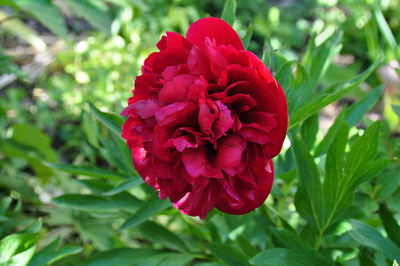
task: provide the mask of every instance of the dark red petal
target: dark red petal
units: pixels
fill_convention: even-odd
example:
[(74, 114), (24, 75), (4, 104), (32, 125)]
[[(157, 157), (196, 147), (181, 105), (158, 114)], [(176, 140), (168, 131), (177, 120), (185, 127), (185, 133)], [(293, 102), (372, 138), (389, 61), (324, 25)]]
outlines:
[(218, 45), (230, 45), (240, 50), (244, 49), (242, 42), (240, 38), (232, 27), (227, 23), (221, 19), (213, 17), (199, 19), (190, 26), (186, 35), (187, 40), (191, 43), (198, 46), (204, 50), (206, 37), (211, 39), (215, 39)]
[(222, 168), (230, 168), (239, 166), (242, 160), (242, 154), (246, 147), (246, 141), (239, 136), (232, 135), (222, 139), (219, 143), (216, 159), (216, 163), (217, 167)]
[(161, 40), (157, 43), (157, 47), (161, 50), (164, 50), (168, 48), (181, 48), (190, 49), (191, 47), (191, 45), (184, 37), (177, 33), (173, 32), (166, 32), (166, 36), (163, 36)]
[(260, 206), (265, 200), (269, 194), (272, 187), (273, 179), (273, 165), (272, 160), (265, 161), (265, 159), (261, 158), (253, 158), (254, 161), (251, 168), (247, 168), (244, 174), (248, 175), (248, 178), (252, 178), (255, 182), (256, 186), (250, 183), (246, 182), (244, 178), (236, 178), (235, 181), (234, 188), (236, 192), (240, 197), (243, 202), (242, 207), (238, 208), (238, 201), (229, 195), (221, 196), (216, 205), (216, 208), (226, 213), (238, 215), (245, 214)]
[(189, 54), (187, 63), (189, 70), (190, 74), (203, 76), (205, 79), (210, 80), (212, 79), (212, 75), (210, 69), (209, 61), (208, 59), (201, 49), (200, 50), (197, 46), (193, 46)]
[(209, 179), (197, 179), (192, 191), (187, 193), (184, 197), (173, 205), (181, 212), (188, 215), (194, 216), (198, 216), (203, 220), (215, 205), (218, 200), (220, 192), (220, 186), (215, 180)]
[(162, 73), (165, 69), (165, 68), (169, 66), (173, 66), (183, 64), (185, 64), (187, 61), (189, 51), (188, 49), (176, 48), (168, 48), (164, 50), (159, 52), (157, 57), (155, 59), (153, 65), (153, 71), (157, 73)]
[(178, 125), (183, 126), (189, 126), (188, 123), (193, 122), (193, 117), (196, 107), (193, 103), (189, 102), (176, 102), (178, 103), (173, 103), (166, 106), (160, 109), (155, 115), (157, 123), (161, 126), (174, 126)]

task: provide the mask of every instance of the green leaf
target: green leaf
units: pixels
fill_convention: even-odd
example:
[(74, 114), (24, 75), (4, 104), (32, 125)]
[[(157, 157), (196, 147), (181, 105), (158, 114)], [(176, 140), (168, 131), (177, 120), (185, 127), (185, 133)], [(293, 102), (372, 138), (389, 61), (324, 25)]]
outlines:
[(385, 18), (382, 13), (381, 9), (378, 7), (374, 7), (376, 8), (372, 8), (372, 10), (378, 26), (385, 40), (389, 46), (393, 51), (396, 51), (397, 47), (396, 39), (395, 38)]
[(359, 86), (359, 84), (363, 81), (377, 68), (381, 61), (380, 59), (374, 62), (369, 68), (355, 78), (339, 87), (336, 91), (329, 93), (325, 93), (315, 98), (309, 103), (295, 111), (290, 120), (290, 128), (295, 126), (302, 121), (313, 115), (317, 113), (324, 107), (340, 99), (352, 91)]
[(121, 210), (136, 210), (140, 202), (136, 198), (132, 197), (127, 198), (117, 195), (110, 197), (104, 197), (95, 195), (67, 194), (54, 199), (53, 202), (58, 205), (63, 207), (75, 209), (84, 211), (93, 212), (113, 212)]
[(328, 150), (334, 140), (342, 125), (342, 122), (345, 116), (347, 110), (343, 109), (342, 111), (336, 119), (333, 125), (331, 126), (326, 134), (315, 150), (314, 157), (319, 157), (327, 153)]
[(51, 1), (47, 0), (37, 0), (33, 1), (29, 0), (14, 0), (17, 5), (23, 10), (27, 12), (32, 13), (42, 24), (48, 28), (54, 33), (62, 38), (67, 38), (67, 30), (64, 21), (63, 17), (58, 10), (52, 3)]
[(400, 106), (398, 105), (392, 104), (392, 108), (394, 112), (395, 112), (398, 117), (400, 117)]
[(395, 260), (400, 260), (400, 248), (395, 245), (392, 241), (386, 238), (376, 229), (360, 221), (354, 220), (351, 223), (353, 227), (353, 231), (350, 231), (350, 236), (360, 244), (360, 245), (369, 247), (379, 251), (383, 253), (383, 255), (390, 259)]
[(28, 266), (39, 266), (51, 264), (61, 259), (72, 255), (77, 254), (83, 251), (83, 248), (78, 246), (68, 245), (64, 246), (57, 251), (56, 250), (58, 245), (59, 245), (60, 240), (61, 239), (57, 238), (48, 245), (41, 250), (36, 254), (34, 255), (32, 259), (29, 263)]
[(13, 234), (3, 238), (0, 242), (0, 265), (25, 265), (32, 257), (35, 250), (36, 234)]
[(54, 169), (64, 172), (76, 175), (80, 175), (92, 177), (101, 178), (118, 181), (123, 180), (129, 179), (129, 177), (127, 176), (122, 175), (109, 170), (88, 166), (77, 166), (65, 164), (45, 163), (48, 166)]
[(248, 28), (245, 35), (242, 39), (243, 45), (244, 45), (244, 49), (248, 49), (249, 45), (250, 45), (251, 39), (253, 32), (253, 25), (251, 24), (249, 24)]
[[(310, 62), (309, 72), (310, 76), (309, 88), (307, 88), (307, 92), (303, 92), (306, 95), (310, 95), (311, 92), (315, 91), (315, 88), (323, 75), (324, 75), (330, 64), (334, 56), (340, 52), (341, 48), (342, 32), (336, 31), (325, 41), (317, 47), (314, 47), (312, 60), (308, 61)], [(323, 31), (316, 39), (310, 41), (314, 42), (325, 33)], [(328, 29), (325, 34), (330, 34)], [(305, 96), (303, 98), (307, 99), (307, 97)]]
[(208, 249), (218, 258), (228, 265), (236, 266), (239, 265), (248, 265), (248, 262), (247, 264), (248, 259), (245, 255), (238, 250), (229, 245), (227, 245), (216, 243), (211, 243), (207, 245)]
[(317, 228), (321, 229), (321, 225), (324, 214), (323, 207), (323, 203), (324, 197), (322, 193), (322, 188), (319, 175), (319, 172), (313, 158), (310, 154), (302, 140), (296, 137), (291, 136), (291, 140), (296, 164), (299, 174), (298, 189), (295, 198), (295, 202), (296, 208), (310, 223), (314, 223)]
[(376, 103), (379, 99), (383, 91), (384, 87), (383, 85), (380, 85), (369, 93), (366, 97), (351, 106), (348, 110), (346, 116), (346, 121), (350, 127), (355, 126), (357, 122), (361, 120), (362, 116), (368, 112)]
[(231, 25), (233, 25), (233, 24), (235, 20), (236, 11), (236, 7), (237, 5), (236, 0), (226, 0), (224, 6), (221, 18)]
[(385, 203), (381, 203), (379, 208), (379, 212), (378, 212), (382, 223), (387, 233), (388, 238), (394, 242), (399, 248), (400, 246), (400, 226), (396, 220), (394, 216), (388, 209)]
[[(113, 265), (124, 266), (128, 266), (141, 264), (146, 265), (158, 265), (169, 256), (177, 253), (170, 253), (163, 251), (159, 251), (146, 248), (135, 249), (129, 248), (118, 248), (120, 249), (109, 250), (98, 254), (92, 257), (89, 262), (86, 263), (85, 266), (108, 266)], [(174, 261), (177, 263), (180, 261)], [(176, 255), (181, 255), (180, 253)]]
[(150, 217), (156, 214), (162, 210), (170, 206), (170, 202), (167, 200), (161, 200), (157, 198), (159, 197), (153, 197), (143, 203), (143, 205), (137, 210), (135, 214), (131, 217), (123, 224), (121, 228), (122, 230), (127, 229), (140, 224)]
[(109, 196), (117, 194), (121, 192), (129, 189), (138, 185), (139, 184), (143, 183), (143, 180), (140, 178), (138, 177), (128, 180), (121, 183), (116, 187), (108, 191), (103, 193), (103, 195), (107, 195)]
[(153, 222), (148, 221), (143, 223), (138, 226), (138, 231), (142, 235), (147, 239), (153, 242), (159, 243), (161, 245), (166, 248), (179, 251), (185, 252), (189, 251), (186, 245), (180, 237), (162, 226), (158, 224)]
[(257, 254), (257, 255), (250, 259), (250, 264), (255, 265), (259, 265), (274, 266), (278, 265), (283, 266), (297, 266), (312, 265), (309, 259), (300, 252), (291, 251), (291, 250), (283, 248), (273, 248), (261, 252)]
[(42, 218), (40, 218), (34, 221), (34, 222), (24, 229), (19, 232), (19, 234), (34, 234), (39, 232), (43, 225)]
[(70, 0), (66, 2), (76, 14), (80, 17), (88, 21), (91, 25), (107, 34), (110, 34), (111, 28), (111, 19), (107, 11), (104, 6), (100, 6), (100, 3), (90, 0)]
[(348, 175), (352, 176), (357, 174), (361, 170), (366, 161), (372, 160), (376, 155), (378, 147), (380, 126), (380, 121), (377, 121), (369, 127), (367, 129), (364, 133), (363, 136), (358, 139), (351, 148), (350, 152), (348, 153), (348, 157), (345, 166), (345, 170)]
[(307, 147), (313, 147), (315, 141), (319, 130), (319, 117), (316, 115), (314, 115), (305, 120), (301, 128), (301, 137)]
[(97, 109), (93, 104), (89, 103), (88, 102), (91, 113), (102, 123), (115, 134), (120, 137), (121, 135), (121, 127), (124, 122), (124, 120), (121, 116), (114, 114), (103, 112)]
[(305, 260), (309, 262), (302, 265), (333, 265), (333, 262), (329, 259), (325, 257), (315, 250), (303, 239), (299, 237), (294, 233), (285, 229), (280, 228), (276, 228), (272, 227), (271, 230), (277, 241), (278, 245), (288, 249), (292, 252), (298, 253), (302, 254), (301, 260)]

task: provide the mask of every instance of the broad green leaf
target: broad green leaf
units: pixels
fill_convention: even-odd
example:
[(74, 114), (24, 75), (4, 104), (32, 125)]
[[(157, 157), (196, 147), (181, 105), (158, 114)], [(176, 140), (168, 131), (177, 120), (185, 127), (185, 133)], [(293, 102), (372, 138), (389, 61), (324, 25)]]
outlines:
[(138, 208), (139, 201), (132, 197), (127, 198), (117, 195), (109, 197), (104, 197), (95, 195), (67, 194), (54, 199), (53, 202), (58, 205), (63, 207), (75, 209), (84, 211), (105, 212), (113, 212), (121, 210), (134, 210)]
[(400, 106), (398, 105), (392, 104), (392, 108), (395, 113), (396, 113), (399, 118), (400, 116)]
[(350, 236), (360, 244), (360, 245), (369, 247), (379, 251), (383, 253), (383, 255), (390, 259), (395, 260), (400, 260), (400, 248), (397, 246), (390, 240), (386, 238), (376, 229), (360, 221), (354, 220), (351, 223), (353, 227), (353, 231), (350, 231)]
[(369, 93), (366, 97), (354, 104), (348, 109), (345, 120), (347, 120), (346, 121), (350, 127), (355, 126), (358, 121), (360, 121), (364, 114), (366, 114), (376, 103), (380, 97), (383, 91), (384, 87), (383, 85), (380, 85)]
[(121, 192), (129, 189), (138, 185), (139, 184), (143, 183), (143, 180), (141, 179), (142, 178), (136, 177), (129, 180), (123, 182), (119, 184), (119, 185), (112, 189), (103, 193), (103, 195), (105, 195), (109, 196), (117, 194)]
[(99, 7), (99, 3), (91, 0), (70, 0), (66, 2), (69, 3), (68, 4), (78, 16), (88, 21), (91, 25), (107, 34), (110, 34), (111, 28), (111, 19), (107, 11)]
[(291, 251), (291, 250), (283, 248), (273, 248), (261, 252), (249, 260), (250, 264), (254, 265), (277, 266), (275, 265), (284, 266), (297, 266), (312, 265), (305, 255), (300, 252)]
[(187, 252), (188, 248), (181, 238), (176, 234), (162, 226), (158, 224), (153, 222), (148, 221), (143, 223), (138, 226), (138, 231), (142, 235), (147, 239), (153, 242), (159, 243), (161, 245), (166, 248), (183, 252)]
[(337, 213), (345, 208), (343, 204), (347, 206), (351, 206), (351, 198), (353, 193), (347, 189), (347, 184), (351, 181), (351, 176), (349, 176), (343, 170), (345, 155), (345, 150), (348, 138), (349, 128), (346, 123), (342, 121), (340, 128), (328, 152), (325, 167), (325, 171), (326, 175), (323, 184), (323, 194), (325, 198), (325, 208), (327, 211), (323, 226), (324, 231), (332, 222), (332, 220), (336, 219), (340, 216)]
[(115, 134), (118, 136), (121, 136), (121, 127), (124, 122), (124, 120), (121, 116), (114, 114), (103, 112), (97, 109), (93, 104), (89, 103), (88, 102), (91, 113), (101, 122), (109, 129)]
[(313, 147), (315, 141), (319, 130), (319, 117), (316, 115), (314, 115), (305, 120), (301, 128), (301, 137), (307, 147)]
[(35, 245), (37, 238), (36, 234), (13, 234), (3, 238), (0, 242), (0, 265), (25, 265), (31, 258), (33, 254), (35, 249)]
[(83, 248), (78, 246), (68, 245), (66, 245), (62, 247), (57, 251), (56, 250), (58, 245), (59, 245), (60, 240), (61, 239), (57, 238), (48, 245), (41, 250), (36, 254), (33, 257), (29, 263), (28, 266), (39, 266), (51, 264), (63, 258), (82, 252)]
[(303, 239), (298, 236), (294, 233), (282, 228), (270, 228), (275, 238), (279, 245), (293, 252), (302, 254), (301, 260), (305, 260), (310, 262), (304, 265), (333, 265), (333, 262), (329, 259), (325, 257), (314, 249)]
[(253, 32), (253, 25), (251, 24), (250, 23), (246, 32), (246, 33), (242, 39), (243, 44), (245, 49), (249, 49), (248, 48), (250, 44)]
[(360, 83), (366, 79), (379, 65), (381, 60), (376, 60), (369, 68), (359, 75), (350, 81), (340, 86), (336, 91), (329, 93), (325, 93), (315, 98), (309, 103), (295, 111), (290, 120), (290, 128), (295, 126), (302, 121), (313, 115), (317, 113), (324, 107), (340, 99), (358, 87)]
[(347, 110), (343, 109), (342, 111), (336, 119), (333, 125), (331, 126), (326, 134), (315, 150), (314, 157), (319, 157), (327, 153), (327, 152), (335, 138), (338, 132), (342, 125), (342, 122), (345, 116)]
[(130, 178), (129, 177), (116, 173), (112, 171), (100, 168), (93, 167), (87, 166), (77, 166), (65, 164), (46, 163), (48, 166), (54, 169), (64, 172), (76, 175), (80, 175), (92, 177), (101, 178), (118, 181), (126, 179)]
[(234, 248), (230, 245), (226, 245), (217, 243), (211, 243), (207, 245), (207, 246), (211, 253), (228, 265), (236, 266), (239, 265), (248, 265), (247, 260), (248, 262), (248, 258), (242, 253), (238, 250)]
[(393, 214), (388, 209), (385, 203), (381, 203), (379, 208), (379, 212), (378, 212), (382, 223), (387, 233), (388, 238), (394, 242), (399, 248), (400, 246), (400, 226), (396, 220)]
[(221, 18), (231, 25), (234, 23), (236, 14), (236, 7), (237, 5), (236, 0), (226, 0), (224, 6)]
[(357, 174), (361, 170), (366, 161), (372, 160), (376, 155), (378, 147), (379, 136), (380, 128), (380, 122), (378, 121), (373, 124), (367, 128), (362, 137), (357, 140), (351, 148), (350, 152), (348, 153), (348, 157), (345, 166), (345, 170), (348, 175), (352, 176)]
[(113, 265), (124, 266), (139, 265), (143, 262), (143, 265), (157, 265), (165, 259), (168, 255), (177, 253), (170, 253), (163, 251), (159, 251), (146, 248), (135, 249), (129, 248), (120, 248), (117, 249), (105, 251), (94, 256), (84, 265), (87, 266), (108, 266)]
[(179, 266), (192, 265), (187, 263), (193, 260), (193, 255), (189, 254), (181, 253), (180, 254), (176, 253), (168, 253), (158, 265), (161, 266)]
[(170, 202), (167, 200), (161, 200), (157, 198), (159, 197), (153, 197), (148, 200), (142, 204), (142, 206), (137, 210), (135, 214), (131, 217), (122, 225), (121, 229), (127, 229), (140, 224), (150, 217), (156, 214), (162, 210), (170, 206)]
[(300, 139), (296, 137), (291, 137), (291, 139), (294, 155), (299, 175), (298, 188), (295, 199), (296, 208), (310, 223), (314, 223), (317, 228), (321, 229), (321, 225), (324, 214), (323, 206), (324, 197), (322, 193), (322, 188), (318, 169), (304, 142)]
[(27, 12), (32, 13), (42, 24), (48, 28), (54, 33), (62, 38), (67, 38), (67, 30), (64, 21), (63, 17), (58, 10), (52, 3), (51, 1), (47, 0), (34, 0), (36, 1), (28, 0), (14, 0), (17, 5), (23, 10)]

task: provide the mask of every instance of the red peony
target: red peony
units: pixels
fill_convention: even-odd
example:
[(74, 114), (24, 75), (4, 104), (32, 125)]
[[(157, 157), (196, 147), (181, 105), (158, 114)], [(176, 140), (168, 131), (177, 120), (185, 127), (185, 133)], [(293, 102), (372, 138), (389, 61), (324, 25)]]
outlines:
[(262, 204), (270, 192), (274, 176), (272, 158), (280, 152), (286, 133), (288, 121), (287, 103), (281, 87), (264, 64), (252, 53), (245, 50), (237, 33), (225, 21), (211, 17), (198, 20), (191, 25), (185, 37), (173, 32), (167, 32), (157, 45), (160, 51), (152, 53), (145, 61), (142, 67), (142, 74), (136, 78), (133, 96), (128, 101), (129, 106), (121, 113), (128, 118), (122, 128), (122, 135), (126, 140), (132, 152), (133, 163), (145, 182), (158, 191), (161, 199), (169, 198), (176, 208), (183, 213), (204, 218), (213, 207), (230, 214), (246, 214)]

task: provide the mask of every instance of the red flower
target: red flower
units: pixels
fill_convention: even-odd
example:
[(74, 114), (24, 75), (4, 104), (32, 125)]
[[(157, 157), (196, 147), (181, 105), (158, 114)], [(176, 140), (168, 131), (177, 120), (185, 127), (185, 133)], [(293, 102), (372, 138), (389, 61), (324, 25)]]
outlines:
[(157, 190), (161, 199), (168, 198), (183, 213), (204, 218), (213, 207), (230, 214), (242, 214), (252, 211), (263, 203), (270, 192), (273, 180), (273, 164), (271, 159), (279, 153), (286, 134), (288, 119), (287, 105), (283, 91), (266, 66), (252, 53), (245, 50), (237, 33), (225, 22), (220, 19), (211, 17), (198, 20), (190, 26), (186, 38), (174, 32), (167, 32), (157, 45), (160, 51), (152, 53), (145, 61), (142, 67), (142, 75), (136, 78), (133, 96), (128, 100), (129, 106), (121, 113), (129, 117), (122, 128), (122, 135), (126, 140), (132, 152), (133, 163), (145, 182)]

